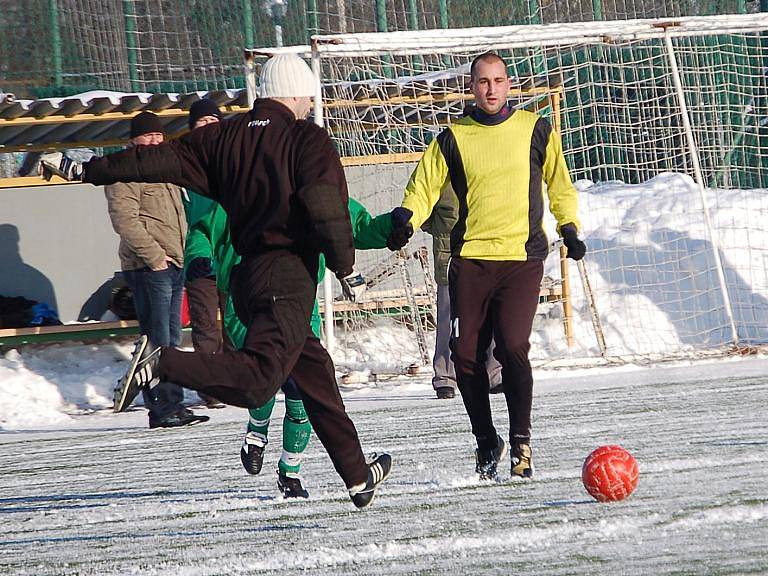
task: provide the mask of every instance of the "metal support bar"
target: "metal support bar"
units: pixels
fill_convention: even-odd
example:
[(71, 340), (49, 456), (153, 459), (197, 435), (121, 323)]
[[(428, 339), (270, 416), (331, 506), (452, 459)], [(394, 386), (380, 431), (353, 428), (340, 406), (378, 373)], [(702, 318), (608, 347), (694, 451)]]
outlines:
[(594, 331), (601, 356), (606, 357), (606, 344), (602, 327), (596, 307), (594, 296), (583, 259), (576, 262), (577, 266), (588, 305), (590, 311), (590, 315)]
[(688, 109), (677, 60), (671, 36), (668, 31), (664, 36), (674, 84), (677, 95), (688, 148), (688, 152), (693, 168), (695, 179), (697, 184), (705, 218), (706, 226), (709, 234), (719, 282), (726, 314), (728, 318), (734, 345), (738, 345), (739, 339), (725, 277), (719, 249), (719, 244), (716, 233), (713, 227), (708, 205), (706, 199), (705, 187), (698, 150), (693, 133)]
[[(325, 346), (329, 353), (333, 353), (335, 346), (335, 332), (333, 306), (333, 289), (331, 275), (326, 273), (324, 277), (323, 286), (323, 298), (325, 314), (324, 322), (325, 334)], [(311, 63), (312, 71), (315, 77), (315, 94), (313, 106), (314, 121), (319, 127), (324, 127), (324, 115), (322, 93), (322, 82), (321, 84), (322, 73), (320, 53), (317, 49), (317, 45), (313, 41)]]
[(567, 259), (566, 254), (566, 249), (561, 243), (559, 247), (560, 266), (562, 290), (562, 304), (564, 319), (564, 329), (566, 337), (566, 342), (569, 349), (573, 347), (573, 316), (571, 298), (570, 284)]
[(399, 257), (400, 267), (411, 319), (414, 331), (416, 335), (422, 366), (426, 366), (430, 364), (429, 352), (426, 343), (426, 336), (414, 290), (412, 281), (408, 267), (408, 257), (406, 251), (401, 249), (398, 253)]

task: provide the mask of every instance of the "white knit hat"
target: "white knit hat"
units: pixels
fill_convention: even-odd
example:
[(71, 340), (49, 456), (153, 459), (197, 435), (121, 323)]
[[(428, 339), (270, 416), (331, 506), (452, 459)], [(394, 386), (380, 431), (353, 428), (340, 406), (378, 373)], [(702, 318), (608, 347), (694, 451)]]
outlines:
[(296, 54), (279, 54), (269, 58), (262, 67), (260, 77), (260, 94), (262, 98), (297, 97), (314, 97), (316, 92), (316, 80), (309, 66)]

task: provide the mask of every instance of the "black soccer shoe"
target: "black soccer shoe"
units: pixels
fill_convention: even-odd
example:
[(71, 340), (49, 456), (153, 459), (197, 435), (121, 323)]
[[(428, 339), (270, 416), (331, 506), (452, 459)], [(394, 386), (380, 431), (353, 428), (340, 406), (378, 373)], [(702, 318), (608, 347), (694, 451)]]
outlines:
[(187, 409), (182, 409), (177, 412), (160, 419), (153, 419), (150, 415), (149, 422), (149, 429), (162, 428), (171, 428), (192, 425), (205, 422), (209, 420), (208, 416), (194, 414), (193, 412)]
[(447, 386), (445, 387), (440, 387), (436, 388), (436, 395), (437, 399), (452, 399), (456, 397), (456, 393), (453, 387)]
[(479, 476), (479, 480), (490, 480), (495, 481), (498, 479), (497, 464), (505, 458), (507, 453), (507, 446), (501, 437), (497, 435), (497, 445), (494, 449), (484, 450), (476, 449), (475, 453), (476, 457), (476, 472)]
[(277, 484), (280, 491), (285, 499), (292, 498), (309, 498), (309, 493), (305, 490), (299, 477), (295, 475), (286, 475), (279, 471), (278, 472), (278, 477)]
[(368, 465), (368, 477), (366, 482), (349, 488), (350, 497), (357, 508), (364, 508), (368, 506), (373, 502), (377, 487), (387, 478), (391, 471), (392, 465), (392, 459), (390, 455), (385, 453), (378, 455), (374, 453), (372, 456), (373, 460)]
[(511, 473), (513, 478), (531, 479), (533, 476), (534, 468), (532, 462), (532, 452), (528, 439), (523, 440), (513, 439), (512, 443), (511, 460)]
[(117, 413), (124, 411), (128, 408), (139, 393), (141, 389), (133, 380), (127, 381), (124, 377), (119, 379), (114, 389), (113, 402), (113, 410)]
[(245, 435), (240, 454), (242, 464), (244, 468), (249, 474), (258, 475), (262, 468), (265, 448), (268, 443), (267, 438), (257, 432), (249, 431)]
[(135, 342), (135, 346), (126, 374), (119, 380), (114, 392), (114, 403), (113, 408), (114, 412), (123, 412), (135, 398), (142, 388), (147, 388), (158, 379), (156, 375), (161, 348), (151, 343), (147, 335), (143, 335)]

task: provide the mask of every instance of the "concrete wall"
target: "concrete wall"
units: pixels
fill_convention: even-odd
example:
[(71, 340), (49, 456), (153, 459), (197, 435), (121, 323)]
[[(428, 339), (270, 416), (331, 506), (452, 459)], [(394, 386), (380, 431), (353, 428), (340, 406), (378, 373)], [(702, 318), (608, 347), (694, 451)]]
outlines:
[(112, 229), (107, 210), (103, 188), (86, 185), (68, 185), (5, 189), (0, 189), (0, 296), (20, 296), (46, 303), (57, 310), (62, 321), (98, 319), (108, 304), (108, 284), (120, 267), (117, 252), (119, 239)]
[[(113, 230), (108, 215), (103, 188), (86, 185), (68, 185), (5, 189), (0, 189), (0, 296), (20, 296), (46, 303), (57, 310), (63, 322), (100, 318), (109, 302), (108, 285), (120, 266), (117, 254), (119, 239)], [(404, 188), (414, 164), (353, 167), (346, 169), (350, 195), (362, 202), (374, 216), (391, 210), (401, 202)], [(357, 253), (357, 268), (361, 273), (373, 269), (377, 263), (389, 257), (390, 253), (387, 249)], [(423, 244), (431, 247), (431, 242), (420, 231), (409, 246), (413, 248)], [(400, 286), (400, 279), (396, 275), (384, 288)]]

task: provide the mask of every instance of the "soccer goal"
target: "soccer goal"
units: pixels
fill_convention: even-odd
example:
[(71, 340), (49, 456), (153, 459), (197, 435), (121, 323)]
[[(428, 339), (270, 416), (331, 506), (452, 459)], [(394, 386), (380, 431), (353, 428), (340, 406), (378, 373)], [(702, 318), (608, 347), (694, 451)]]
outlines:
[[(582, 267), (570, 266), (563, 279), (571, 286), (568, 302), (572, 309), (571, 347), (563, 327), (569, 316), (560, 303), (542, 303), (534, 326), (532, 356), (539, 364), (555, 365), (570, 358), (661, 359), (750, 351), (768, 342), (768, 241), (763, 231), (768, 213), (768, 14), (721, 16), (365, 34), (315, 36), (311, 47), (295, 50), (310, 58), (319, 83), (314, 118), (329, 130), (345, 160), (352, 194), (376, 214), (398, 204), (412, 167), (430, 141), (470, 102), (468, 66), (474, 56), (492, 49), (506, 59), (514, 87), (510, 100), (518, 107), (532, 107), (559, 128), (572, 175), (580, 194), (580, 215), (589, 251)], [(544, 274), (555, 280), (561, 277), (559, 258), (549, 257)], [(431, 246), (428, 237), (418, 236), (410, 247)], [(545, 222), (550, 240), (557, 238), (552, 220)]]

